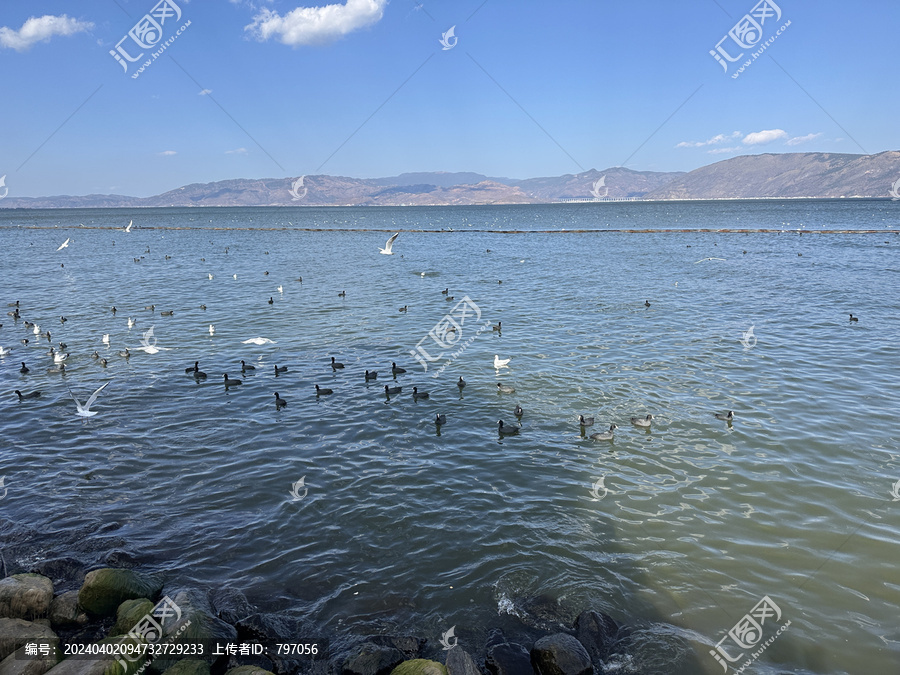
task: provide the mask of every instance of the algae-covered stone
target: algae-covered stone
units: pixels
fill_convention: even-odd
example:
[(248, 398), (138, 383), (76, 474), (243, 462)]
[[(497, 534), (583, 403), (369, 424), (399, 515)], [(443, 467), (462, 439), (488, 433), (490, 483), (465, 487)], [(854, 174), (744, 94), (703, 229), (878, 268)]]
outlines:
[(445, 666), (449, 675), (481, 675), (481, 672), (471, 655), (462, 648), (457, 646), (450, 649), (447, 653)]
[(210, 667), (205, 661), (192, 659), (180, 661), (163, 672), (163, 675), (210, 675)]
[(226, 672), (226, 675), (274, 675), (272, 672), (257, 666), (245, 665), (231, 669)]
[(100, 616), (112, 616), (121, 603), (127, 600), (143, 598), (155, 598), (162, 589), (162, 581), (155, 576), (142, 574), (131, 570), (106, 568), (90, 571), (86, 576), (78, 597), (80, 605), (89, 613)]
[(40, 620), (32, 622), (21, 619), (0, 618), (0, 660), (4, 659), (26, 643), (39, 641), (44, 642), (52, 641), (53, 645), (58, 638), (46, 620)]
[(61, 651), (57, 645), (48, 645), (50, 649), (49, 654), (33, 656), (26, 655), (24, 646), (19, 648), (0, 662), (0, 675), (42, 675), (48, 671), (62, 659)]
[(154, 604), (151, 600), (144, 598), (128, 600), (120, 604), (116, 612), (116, 622), (110, 631), (109, 636), (124, 635), (133, 629), (143, 617), (152, 611)]
[(47, 616), (53, 596), (53, 585), (51, 580), (41, 575), (27, 573), (14, 575), (0, 580), (0, 617), (32, 620)]
[(391, 675), (447, 675), (447, 670), (444, 665), (438, 662), (425, 659), (416, 659), (405, 661), (397, 666), (391, 673)]
[(50, 604), (49, 619), (53, 626), (65, 627), (85, 626), (89, 620), (88, 616), (78, 604), (78, 591), (72, 591), (68, 591), (54, 598)]

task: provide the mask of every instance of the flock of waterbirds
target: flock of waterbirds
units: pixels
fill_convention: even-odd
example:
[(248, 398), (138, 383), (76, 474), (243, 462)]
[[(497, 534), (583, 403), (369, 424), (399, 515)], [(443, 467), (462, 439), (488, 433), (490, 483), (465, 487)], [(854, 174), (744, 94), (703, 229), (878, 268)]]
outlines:
[[(64, 383), (76, 406), (76, 415), (83, 418), (94, 417), (98, 412), (90, 410), (101, 392), (111, 381), (107, 381), (93, 392), (83, 405), (64, 381)], [(59, 352), (51, 345), (46, 354), (55, 364), (47, 373), (66, 375), (65, 362), (69, 355), (66, 343), (59, 342)], [(496, 423), (499, 436), (517, 435), (522, 427), (523, 408), (517, 403), (512, 411), (517, 424), (507, 424), (501, 419)], [(22, 326), (35, 337), (20, 340), (25, 345), (45, 339), (52, 345), (51, 330), (42, 331), (40, 326), (25, 319)], [(613, 441), (617, 425), (613, 422), (606, 431), (589, 434), (590, 439), (600, 441)], [(193, 365), (186, 368), (184, 372), (198, 381), (206, 380), (208, 375), (200, 369), (199, 361), (195, 361)], [(652, 426), (653, 414), (647, 414), (642, 417), (630, 417), (633, 426), (648, 429)], [(492, 365), (498, 375), (504, 368), (508, 369), (512, 358), (501, 358), (495, 353)], [(582, 435), (595, 424), (595, 418), (578, 415), (578, 422)], [(12, 310), (7, 312), (17, 325), (22, 316), (20, 302), (8, 303)], [(228, 373), (222, 373), (222, 380), (226, 389), (242, 385), (244, 380), (229, 377)], [(384, 248), (379, 248), (380, 254), (393, 255), (393, 246), (400, 233), (396, 233), (387, 240)], [(37, 390), (25, 393), (17, 389), (15, 393), (20, 401), (40, 398), (41, 392)], [(402, 394), (403, 386), (383, 385), (386, 398)], [(430, 399), (430, 394), (413, 385), (412, 396), (414, 401)], [(516, 392), (515, 388), (497, 381), (496, 388), (497, 394), (511, 394)], [(394, 383), (399, 376), (408, 372), (393, 361), (390, 370)], [(315, 384), (315, 397), (332, 395), (335, 390)], [(243, 341), (244, 344), (264, 345), (274, 343), (267, 338), (257, 337)], [(731, 424), (734, 418), (733, 410), (725, 413), (714, 413), (715, 418)], [(448, 422), (445, 413), (435, 412), (434, 421), (438, 429)], [(273, 392), (277, 411), (289, 404), (278, 392)], [(257, 368), (241, 360), (241, 375), (254, 374)], [(275, 364), (273, 370), (274, 378), (288, 372), (288, 366)], [(332, 356), (329, 365), (333, 373), (346, 368)], [(378, 371), (364, 370), (365, 383), (378, 379)], [(96, 350), (90, 355), (106, 368), (108, 362)], [(25, 362), (21, 362), (20, 373), (24, 376), (32, 372)], [(456, 383), (460, 394), (467, 384), (461, 375)], [(141, 349), (152, 354), (160, 350), (146, 343)], [(492, 326), (493, 333), (502, 334), (502, 322), (498, 322)], [(0, 356), (8, 356), (12, 350), (0, 345)], [(124, 359), (130, 358), (130, 351), (126, 348), (117, 354)], [(72, 238), (67, 238), (56, 251), (69, 247)], [(440, 292), (449, 301), (454, 299), (447, 288)], [(103, 345), (110, 346), (109, 334), (103, 334), (102, 339)], [(173, 316), (174, 310), (162, 310), (160, 316)], [(136, 320), (130, 316), (127, 321), (129, 329), (136, 324)], [(156, 308), (152, 303), (143, 309), (154, 312)], [(64, 316), (59, 316), (60, 323), (64, 325), (69, 320)], [(210, 323), (209, 334), (214, 335), (215, 327)], [(115, 315), (118, 309), (113, 305), (109, 310)], [(122, 231), (130, 232), (133, 221)], [(408, 304), (398, 310), (407, 313)], [(346, 298), (346, 291), (341, 291), (338, 295)], [(273, 305), (274, 299), (270, 295), (268, 303)], [(859, 320), (851, 314), (851, 321)], [(649, 300), (643, 304), (649, 308)]]

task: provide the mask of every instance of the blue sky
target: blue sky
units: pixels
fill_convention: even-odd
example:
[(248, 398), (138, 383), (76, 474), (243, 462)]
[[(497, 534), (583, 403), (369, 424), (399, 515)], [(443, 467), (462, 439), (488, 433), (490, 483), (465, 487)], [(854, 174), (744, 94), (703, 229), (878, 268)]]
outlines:
[[(156, 0), (5, 0), (0, 11), (0, 171), (12, 196), (106, 193), (148, 196), (191, 183), (237, 178), (288, 177), (319, 173), (374, 178), (415, 171), (470, 171), (515, 178), (557, 175), (623, 165), (636, 170), (686, 170), (745, 153), (811, 151), (870, 153), (900, 149), (900, 89), (897, 78), (900, 1), (872, 0), (854, 5), (836, 1), (780, 0), (760, 10), (762, 35), (735, 33), (750, 46), (726, 73), (710, 53), (719, 42), (730, 57), (743, 52), (728, 32), (757, 5), (753, 0), (652, 0), (616, 3), (603, 0), (343, 0), (332, 5), (294, 0), (173, 0), (182, 17), (170, 10), (158, 42), (125, 71), (109, 52), (119, 43), (131, 57), (142, 52), (128, 33), (156, 4)], [(139, 64), (169, 39), (165, 52), (134, 79)], [(769, 39), (765, 52), (734, 79), (739, 65)], [(447, 50), (439, 40), (453, 25), (455, 29)]]

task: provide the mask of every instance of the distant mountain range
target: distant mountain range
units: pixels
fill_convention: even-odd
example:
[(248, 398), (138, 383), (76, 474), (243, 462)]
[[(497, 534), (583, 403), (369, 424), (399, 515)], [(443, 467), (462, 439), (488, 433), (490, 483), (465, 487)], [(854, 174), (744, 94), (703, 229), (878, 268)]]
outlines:
[(889, 197), (900, 188), (900, 151), (888, 151), (873, 155), (818, 153), (758, 154), (727, 159), (689, 172), (646, 172), (617, 167), (560, 176), (519, 180), (491, 177), (469, 172), (454, 173), (440, 172), (408, 173), (393, 177), (366, 179), (313, 174), (300, 178), (240, 179), (188, 185), (154, 196), (143, 198), (114, 195), (61, 196), (0, 199), (0, 208), (74, 208), (204, 206), (374, 206), (556, 203), (566, 201), (643, 200), (710, 200), (725, 199)]

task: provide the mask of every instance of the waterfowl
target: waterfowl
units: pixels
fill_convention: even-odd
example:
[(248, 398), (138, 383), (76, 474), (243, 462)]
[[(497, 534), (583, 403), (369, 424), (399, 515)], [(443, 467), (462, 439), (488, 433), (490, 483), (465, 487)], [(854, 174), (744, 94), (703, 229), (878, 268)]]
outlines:
[(230, 386), (241, 385), (243, 381), (234, 379), (229, 379), (229, 378), (226, 372), (223, 376), (224, 385), (227, 387)]
[(271, 295), (267, 303), (271, 305), (274, 304), (274, 300), (272, 296)]
[(65, 375), (66, 371), (65, 365), (61, 363), (57, 367), (48, 369), (47, 372), (49, 374), (60, 374)]
[(645, 300), (644, 306), (646, 307), (650, 307), (651, 305), (651, 303), (649, 303), (649, 300)]
[(155, 305), (153, 304), (144, 307), (145, 310), (154, 311), (155, 311)]
[(455, 297), (453, 296), (449, 296), (449, 294), (446, 298), (446, 301), (451, 301), (455, 300)]
[(241, 368), (242, 372), (244, 372), (251, 371), (257, 369), (252, 365), (247, 365), (242, 359), (241, 364)]
[(107, 359), (103, 358), (102, 357), (99, 361), (102, 367), (107, 367)]
[(519, 428), (514, 426), (505, 426), (503, 421), (499, 419), (498, 424), (498, 431), (500, 435), (514, 435), (519, 433)]
[(38, 336), (41, 334), (40, 327), (39, 325), (33, 325), (33, 334)]
[(630, 420), (633, 425), (641, 427), (650, 427), (653, 419), (653, 414), (648, 414), (644, 417), (631, 417)]
[(329, 388), (322, 388), (318, 386), (320, 385), (315, 385), (316, 392), (317, 396), (320, 395), (328, 395), (333, 394), (333, 390)]
[(16, 395), (18, 396), (19, 400), (34, 399), (39, 398), (42, 392), (38, 391), (31, 392), (27, 394), (22, 394), (19, 390), (15, 390)]
[(29, 340), (26, 338), (24, 339), (22, 339), (21, 342), (23, 345), (27, 345), (29, 344)]
[(66, 351), (67, 349), (67, 343), (61, 342), (60, 341), (59, 346), (61, 351)]
[(613, 434), (614, 430), (618, 428), (616, 424), (611, 424), (608, 431), (591, 434), (590, 437), (593, 440), (605, 440), (603, 441), (613, 440), (614, 436)]
[(118, 311), (117, 310), (116, 306), (112, 306), (110, 311), (114, 314)]
[(583, 415), (579, 415), (579, 423), (581, 427), (585, 427), (593, 425), (595, 421), (595, 417), (584, 417)]
[(127, 321), (127, 324), (129, 328), (133, 327), (134, 326), (136, 322), (133, 318), (129, 317)]
[(160, 316), (172, 316), (174, 313), (174, 311), (161, 311), (160, 314)]
[(194, 367), (196, 368), (191, 372), (196, 381), (197, 380), (203, 379), (207, 379), (207, 374), (201, 371), (200, 371), (198, 367)]
[(449, 288), (446, 288), (442, 291), (441, 292), (442, 294), (447, 295), (449, 294)]
[(185, 372), (187, 373), (191, 373), (195, 372), (200, 369), (199, 368), (199, 361), (195, 361), (194, 365), (190, 367), (185, 368)]
[(464, 380), (461, 376), (460, 377), (457, 383), (458, 388), (461, 389), (465, 387), (467, 383)]
[(60, 316), (60, 322), (64, 324), (65, 323), (66, 323), (68, 319), (64, 316)]
[(337, 362), (336, 361), (335, 357), (331, 357), (331, 367), (334, 369), (342, 369), (345, 367), (343, 363)]
[(286, 406), (288, 402), (284, 399), (280, 397), (278, 392), (275, 392), (275, 396), (276, 408), (280, 408)]
[(495, 332), (501, 332), (502, 330), (502, 321), (498, 321), (497, 325), (493, 325), (492, 330)]
[(429, 399), (430, 397), (429, 393), (425, 392), (419, 392), (417, 387), (413, 386), (413, 396), (414, 400), (423, 399)]
[(519, 404), (517, 404), (514, 410), (514, 414), (517, 418), (521, 418), (523, 416), (524, 412), (522, 408)]
[(20, 369), (20, 373), (25, 374), (29, 373), (30, 369), (26, 366), (25, 362), (21, 362), (22, 364)]
[(77, 410), (75, 415), (85, 418), (94, 416), (98, 413), (94, 411), (90, 411), (90, 407), (96, 400), (99, 394), (109, 383), (109, 380), (92, 393), (83, 406), (76, 396), (69, 390), (70, 395), (75, 402)]
[(278, 367), (277, 364), (274, 367), (274, 371), (276, 376), (281, 373), (287, 372), (289, 367), (285, 366)]
[(385, 385), (384, 388), (386, 395), (397, 394), (401, 393), (402, 389), (402, 387), (390, 387), (387, 385)]
[(444, 414), (436, 414), (435, 417), (435, 424), (439, 426), (445, 424), (446, 422), (446, 415)]
[(851, 313), (849, 316), (850, 316), (849, 321), (854, 322), (858, 322), (858, 317), (854, 317)]
[(373, 380), (377, 379), (378, 375), (379, 374), (375, 371), (369, 372), (371, 371), (366, 370), (365, 373), (365, 379), (366, 381)]
[(215, 326), (212, 324), (210, 324), (208, 328), (208, 332), (210, 336), (214, 336), (215, 332)]
[(202, 304), (198, 307), (202, 310), (206, 310), (207, 308), (205, 304)]
[(495, 354), (494, 361), (494, 369), (498, 369), (502, 367), (508, 367), (508, 365), (511, 360), (511, 358), (504, 359), (500, 359), (498, 355)]
[(119, 356), (129, 359), (130, 357), (130, 352), (127, 347), (124, 351), (122, 351), (118, 352)]
[(60, 364), (62, 363), (68, 358), (69, 354), (67, 353), (63, 354), (59, 353), (55, 353), (53, 357), (55, 363)]
[(733, 411), (728, 410), (726, 414), (720, 413), (715, 413), (714, 415), (716, 419), (728, 421), (730, 422), (734, 419), (734, 415)]
[(4, 356), (10, 353), (11, 349), (5, 348), (1, 346), (0, 347), (0, 356)]
[(392, 362), (392, 372), (394, 375), (398, 374), (407, 373), (406, 369), (397, 366), (395, 362)]
[(104, 334), (102, 337), (102, 343), (108, 346), (109, 346), (110, 343), (110, 339), (109, 334)]
[(344, 291), (342, 291), (338, 293), (338, 297), (344, 297), (346, 296), (346, 292)]
[(498, 382), (497, 385), (497, 391), (501, 393), (515, 393), (515, 388), (511, 387)]
[(399, 312), (407, 312), (408, 308), (408, 305), (404, 305), (404, 306), (399, 308)]
[(393, 244), (396, 240), (399, 235), (399, 232), (391, 236), (387, 241), (384, 248), (379, 248), (379, 251), (381, 254), (392, 255), (392, 248)]

